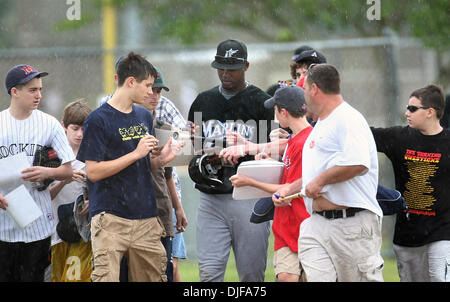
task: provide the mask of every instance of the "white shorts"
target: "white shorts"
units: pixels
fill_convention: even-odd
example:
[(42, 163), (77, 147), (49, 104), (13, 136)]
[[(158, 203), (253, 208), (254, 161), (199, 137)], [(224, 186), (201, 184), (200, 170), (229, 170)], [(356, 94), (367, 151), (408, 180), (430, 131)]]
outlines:
[(383, 281), (382, 270), (384, 262), (380, 254), (381, 244), (381, 217), (370, 211), (365, 210), (356, 213), (355, 216), (336, 219), (328, 219), (317, 214), (313, 213), (310, 217), (303, 221), (300, 227), (299, 246), (299, 258), (301, 266), (308, 282), (319, 282), (323, 281), (334, 282)]

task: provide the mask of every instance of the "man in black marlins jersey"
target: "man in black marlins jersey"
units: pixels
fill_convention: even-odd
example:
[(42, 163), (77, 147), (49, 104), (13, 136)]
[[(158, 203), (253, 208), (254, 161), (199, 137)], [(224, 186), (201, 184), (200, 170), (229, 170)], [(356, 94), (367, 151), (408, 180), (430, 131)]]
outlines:
[[(237, 166), (221, 166), (224, 177), (220, 180), (224, 184), (212, 186), (197, 182), (196, 187), (200, 192), (200, 200), (197, 221), (197, 252), (201, 281), (223, 281), (230, 250), (232, 246), (235, 255), (238, 274), (241, 281), (263, 281), (266, 265), (268, 238), (270, 231), (269, 222), (258, 224), (250, 223), (249, 219), (256, 200), (232, 200), (232, 187), (228, 178), (236, 172)], [(260, 89), (246, 82), (245, 73), (249, 67), (247, 59), (247, 49), (244, 43), (234, 40), (227, 40), (220, 43), (217, 48), (217, 53), (211, 66), (217, 69), (220, 85), (199, 94), (191, 106), (189, 113), (188, 120), (202, 126), (203, 136), (207, 137), (224, 138), (227, 132), (234, 132), (248, 140), (255, 142), (266, 142), (269, 134), (274, 114), (272, 110), (264, 109), (264, 101), (271, 97)], [(205, 140), (203, 148), (212, 147), (215, 141)]]

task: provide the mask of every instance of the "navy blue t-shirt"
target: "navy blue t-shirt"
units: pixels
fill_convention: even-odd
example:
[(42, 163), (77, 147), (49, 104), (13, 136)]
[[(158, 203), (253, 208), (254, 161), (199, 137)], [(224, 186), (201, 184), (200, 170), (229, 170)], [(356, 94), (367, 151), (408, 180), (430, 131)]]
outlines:
[[(152, 131), (152, 115), (148, 110), (134, 105), (131, 113), (123, 113), (106, 103), (95, 110), (86, 118), (83, 129), (83, 139), (76, 159), (83, 162), (87, 160), (100, 162), (114, 160), (123, 156), (135, 150), (140, 139)], [(157, 216), (157, 207), (150, 167), (149, 156), (146, 156), (114, 175), (94, 183), (88, 180), (89, 198), (89, 217), (91, 218), (97, 214), (104, 211), (126, 219), (143, 219)]]

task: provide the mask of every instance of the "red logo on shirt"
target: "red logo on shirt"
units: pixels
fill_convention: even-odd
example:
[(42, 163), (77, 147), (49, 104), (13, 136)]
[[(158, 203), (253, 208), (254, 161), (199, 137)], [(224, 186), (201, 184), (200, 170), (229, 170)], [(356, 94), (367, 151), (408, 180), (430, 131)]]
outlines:
[(310, 143), (309, 148), (312, 149), (313, 149), (315, 145), (315, 141), (313, 139)]

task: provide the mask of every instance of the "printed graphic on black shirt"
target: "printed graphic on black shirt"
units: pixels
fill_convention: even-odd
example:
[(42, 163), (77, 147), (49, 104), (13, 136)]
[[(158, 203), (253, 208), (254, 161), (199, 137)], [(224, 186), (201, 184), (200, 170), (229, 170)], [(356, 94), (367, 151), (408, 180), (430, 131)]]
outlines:
[(127, 141), (133, 139), (139, 139), (145, 137), (146, 133), (148, 133), (148, 127), (147, 127), (142, 123), (136, 126), (132, 126), (127, 129), (128, 128), (119, 128), (119, 132), (122, 137), (122, 141)]
[(428, 153), (407, 149), (405, 155), (406, 164), (410, 177), (410, 179), (406, 182), (404, 195), (410, 212), (419, 215), (436, 216), (436, 212), (433, 210), (436, 200), (433, 195), (434, 189), (431, 184), (430, 179), (435, 176), (442, 154), (438, 153)]

